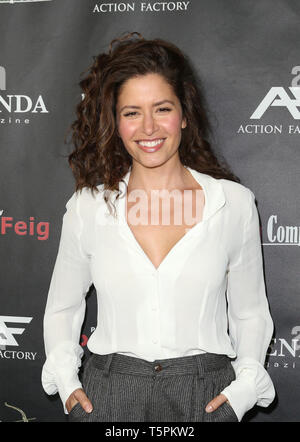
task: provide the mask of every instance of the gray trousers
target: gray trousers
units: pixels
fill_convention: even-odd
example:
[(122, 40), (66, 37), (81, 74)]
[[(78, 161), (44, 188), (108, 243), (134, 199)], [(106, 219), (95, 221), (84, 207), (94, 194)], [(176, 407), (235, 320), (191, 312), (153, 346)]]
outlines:
[(208, 353), (182, 357), (157, 360), (153, 362), (138, 358), (116, 353), (102, 355), (92, 354), (83, 368), (82, 386), (93, 405), (93, 411), (89, 414), (84, 411), (79, 403), (74, 406), (68, 416), (68, 421), (73, 422), (239, 422), (232, 407), (226, 401), (216, 410), (210, 413), (205, 412), (206, 405), (235, 379), (235, 373), (228, 356)]

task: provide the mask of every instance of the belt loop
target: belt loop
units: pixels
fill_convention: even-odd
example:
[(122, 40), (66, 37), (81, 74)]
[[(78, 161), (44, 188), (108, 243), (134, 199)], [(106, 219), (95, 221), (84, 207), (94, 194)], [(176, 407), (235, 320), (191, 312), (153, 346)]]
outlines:
[(197, 356), (196, 354), (196, 359), (197, 363), (198, 373), (200, 378), (204, 378), (205, 371), (204, 368), (203, 360), (203, 356), (202, 354), (198, 354)]
[(207, 380), (205, 376), (204, 354), (197, 354), (196, 357), (198, 375), (196, 377), (196, 390), (199, 394), (198, 393), (195, 400), (194, 411), (194, 417), (193, 421), (197, 421), (204, 422), (205, 420), (205, 411), (207, 392)]
[(112, 354), (108, 354), (107, 357), (104, 368), (103, 376), (108, 377), (109, 375), (110, 366), (112, 361), (113, 355), (115, 353), (110, 353)]

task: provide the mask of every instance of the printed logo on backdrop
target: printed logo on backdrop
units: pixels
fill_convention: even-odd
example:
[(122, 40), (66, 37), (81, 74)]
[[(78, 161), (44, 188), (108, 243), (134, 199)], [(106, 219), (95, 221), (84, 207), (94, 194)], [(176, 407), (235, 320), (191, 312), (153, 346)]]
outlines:
[(291, 86), (287, 87), (280, 86), (278, 87), (272, 86), (262, 98), (248, 119), (258, 121), (264, 116), (272, 117), (272, 110), (279, 107), (282, 111), (282, 114), (288, 116), (292, 119), (296, 120), (295, 124), (290, 124), (284, 125), (279, 122), (278, 124), (243, 124), (239, 126), (237, 133), (249, 135), (258, 134), (262, 134), (266, 135), (271, 134), (278, 134), (285, 133), (293, 135), (300, 135), (300, 66), (294, 66), (291, 71), (291, 73), (294, 77), (291, 82)]
[(268, 361), (265, 365), (266, 368), (272, 367), (273, 368), (278, 368), (293, 369), (297, 367), (300, 356), (300, 326), (294, 326), (291, 331), (291, 335), (287, 337), (277, 337), (272, 340), (267, 352), (268, 357), (269, 355)]
[(133, 13), (137, 12), (150, 13), (173, 12), (185, 12), (190, 5), (191, 1), (150, 1), (138, 1), (124, 2), (121, 1), (117, 2), (98, 2), (93, 6), (92, 13)]
[(12, 4), (19, 3), (25, 3), (40, 2), (53, 1), (51, 0), (0, 0), (0, 4), (3, 3), (8, 3)]
[(267, 222), (267, 231), (266, 231), (268, 242), (262, 244), (265, 245), (295, 245), (300, 246), (300, 226), (292, 225), (281, 225), (278, 219), (277, 215), (271, 215)]
[[(26, 360), (31, 361), (36, 359), (37, 352), (27, 351), (22, 350), (24, 349), (15, 349), (15, 347), (19, 347), (18, 338), (15, 336), (20, 336), (25, 332), (26, 328), (18, 325), (23, 324), (30, 324), (33, 318), (31, 317), (2, 316), (0, 316), (0, 359)], [(15, 326), (16, 323), (18, 326)]]
[[(37, 96), (31, 96), (23, 94), (19, 94), (11, 87), (7, 90), (7, 73), (5, 67), (0, 66), (0, 124), (18, 124), (16, 125), (30, 124), (30, 115), (50, 113), (47, 109), (43, 98), (41, 94)], [(7, 91), (6, 95), (3, 91)]]
[(36, 222), (34, 217), (29, 217), (29, 221), (19, 220), (15, 221), (12, 216), (3, 216), (4, 210), (0, 210), (0, 235), (6, 235), (11, 233), (18, 236), (32, 236), (36, 237), (39, 241), (44, 241), (49, 239), (49, 222), (44, 221)]
[(86, 334), (82, 334), (81, 337), (81, 339), (80, 344), (83, 348), (87, 346), (88, 341), (92, 333), (95, 331), (96, 327), (92, 326), (91, 328), (90, 326), (90, 334), (88, 337)]
[[(5, 407), (7, 407), (12, 410), (13, 410), (15, 416), (17, 412), (19, 416), (20, 414), (21, 419), (13, 420), (11, 421), (10, 419), (9, 421), (5, 420), (7, 422), (28, 422), (34, 420), (36, 420), (36, 417), (34, 417), (28, 418), (25, 412), (21, 409), (20, 408), (13, 405), (9, 404), (6, 402), (4, 402)], [(2, 418), (1, 420), (0, 418), (0, 422), (3, 422)]]

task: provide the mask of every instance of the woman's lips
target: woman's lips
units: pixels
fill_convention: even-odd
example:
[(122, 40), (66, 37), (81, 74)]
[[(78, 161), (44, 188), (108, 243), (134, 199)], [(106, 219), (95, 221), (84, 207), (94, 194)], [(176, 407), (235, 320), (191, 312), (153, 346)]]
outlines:
[(163, 141), (160, 143), (152, 147), (149, 147), (141, 145), (138, 141), (137, 143), (138, 147), (145, 152), (149, 153), (153, 153), (159, 150), (162, 146), (165, 140), (164, 138)]

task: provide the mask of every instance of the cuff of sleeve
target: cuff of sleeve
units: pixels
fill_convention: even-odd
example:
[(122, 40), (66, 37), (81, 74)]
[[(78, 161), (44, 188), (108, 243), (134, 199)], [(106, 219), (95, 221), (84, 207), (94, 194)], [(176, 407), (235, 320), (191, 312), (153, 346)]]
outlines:
[(64, 341), (58, 346), (48, 355), (43, 367), (41, 379), (43, 387), (46, 393), (50, 395), (56, 394), (58, 392), (62, 402), (65, 414), (68, 414), (65, 404), (67, 399), (74, 390), (78, 388), (82, 388), (82, 384), (79, 380), (78, 374), (81, 363), (81, 358), (84, 352), (81, 346), (69, 341)]
[(66, 402), (71, 393), (78, 388), (82, 388), (82, 384), (79, 380), (77, 372), (72, 373), (74, 374), (65, 373), (65, 374), (61, 373), (60, 375), (56, 373), (55, 377), (49, 374), (47, 365), (45, 364), (42, 371), (42, 384), (45, 391), (48, 395), (52, 395), (58, 393), (62, 402), (65, 414), (68, 414), (66, 407)]
[(62, 402), (63, 407), (64, 411), (65, 414), (69, 414), (66, 408), (66, 402), (70, 395), (75, 390), (79, 388), (82, 388), (82, 384), (79, 380), (77, 373), (74, 373), (71, 378), (70, 377), (67, 381), (63, 380), (61, 376), (57, 376), (56, 383), (58, 390), (59, 395)]
[(221, 393), (225, 395), (230, 403), (240, 423), (244, 414), (256, 404), (257, 400), (256, 390), (254, 384), (251, 380), (245, 379), (237, 379), (232, 381), (230, 385), (225, 388)]

